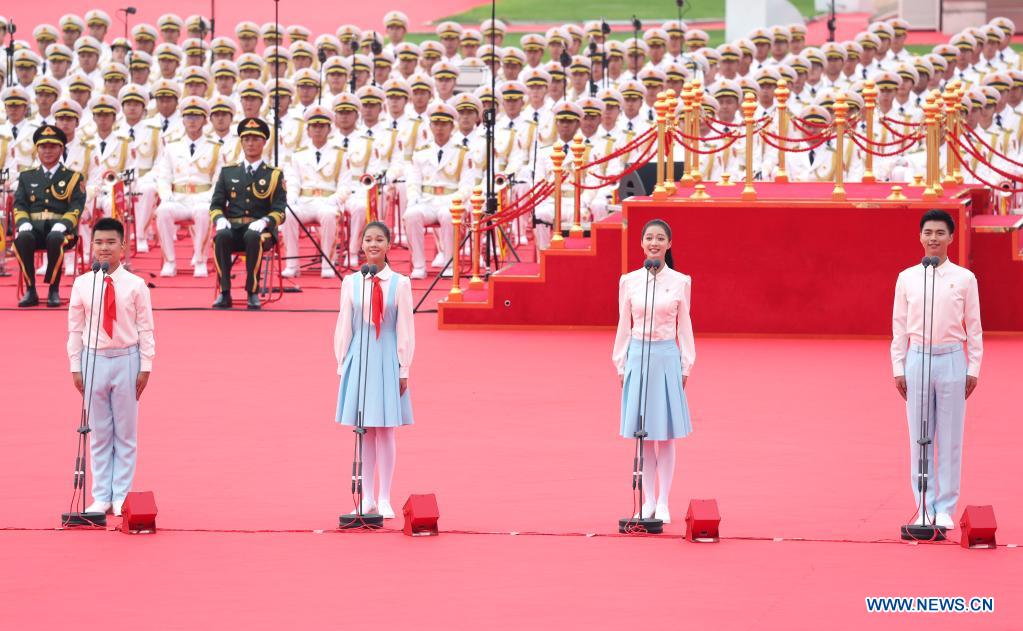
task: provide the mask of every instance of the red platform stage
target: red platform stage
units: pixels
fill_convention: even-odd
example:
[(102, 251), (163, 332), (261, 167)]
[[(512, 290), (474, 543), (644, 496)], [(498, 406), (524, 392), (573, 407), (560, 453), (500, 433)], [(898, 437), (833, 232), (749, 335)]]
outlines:
[(675, 267), (693, 277), (693, 327), (704, 334), (886, 335), (890, 330), (891, 303), (896, 275), (923, 256), (916, 237), (920, 215), (929, 208), (945, 209), (957, 220), (957, 240), (950, 253), (951, 260), (975, 270), (980, 283), (985, 329), (1023, 332), (1023, 315), (1012, 305), (1023, 284), (1023, 274), (1018, 237), (1018, 217), (987, 215), (987, 191), (963, 186), (947, 188), (937, 201), (921, 201), (921, 188), (905, 187), (906, 200), (889, 200), (890, 184), (849, 184), (845, 201), (832, 201), (832, 183), (758, 183), (756, 201), (740, 201), (742, 186), (708, 186), (709, 200), (690, 200), (691, 187), (663, 201), (640, 196), (624, 201), (622, 213), (594, 226), (590, 239), (568, 240), (566, 250), (543, 252), (540, 263), (511, 266), (493, 277), (487, 290), (467, 293), (462, 304), (440, 303), (440, 327), (543, 327), (547, 328), (613, 326), (617, 317), (615, 299), (618, 275), (641, 266), (640, 234), (644, 224), (655, 217), (667, 220), (672, 227)]

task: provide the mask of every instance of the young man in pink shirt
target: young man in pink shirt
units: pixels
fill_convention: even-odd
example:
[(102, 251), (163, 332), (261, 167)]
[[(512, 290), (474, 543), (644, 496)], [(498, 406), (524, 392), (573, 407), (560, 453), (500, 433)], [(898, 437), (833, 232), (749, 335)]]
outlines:
[[(897, 280), (893, 312), (893, 337), (891, 355), (896, 387), (905, 400), (910, 438), (911, 485), (920, 506), (919, 463), (920, 414), (922, 405), (926, 405), (928, 433), (932, 440), (927, 449), (928, 473), (925, 511), (917, 515), (916, 524), (933, 524), (950, 529), (954, 528), (953, 516), (959, 496), (965, 402), (977, 385), (983, 350), (977, 279), (972, 272), (949, 261), (947, 255), (955, 230), (955, 223), (949, 214), (940, 210), (930, 210), (921, 218), (920, 239), (926, 257), (935, 257), (939, 264), (929, 269), (918, 264), (901, 272)], [(925, 363), (925, 344), (932, 344), (932, 358)], [(927, 304), (923, 303), (925, 275), (927, 279)]]

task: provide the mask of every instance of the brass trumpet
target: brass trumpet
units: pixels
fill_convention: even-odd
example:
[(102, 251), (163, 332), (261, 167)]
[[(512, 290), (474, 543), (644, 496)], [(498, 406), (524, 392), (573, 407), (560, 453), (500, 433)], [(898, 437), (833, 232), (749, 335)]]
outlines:
[(368, 173), (364, 173), (360, 178), (360, 182), (363, 186), (370, 187), (374, 186), (376, 183), (376, 178), (372, 174)]
[(508, 187), (509, 185), (510, 179), (507, 175), (500, 173), (494, 174), (494, 182), (495, 192), (498, 192)]

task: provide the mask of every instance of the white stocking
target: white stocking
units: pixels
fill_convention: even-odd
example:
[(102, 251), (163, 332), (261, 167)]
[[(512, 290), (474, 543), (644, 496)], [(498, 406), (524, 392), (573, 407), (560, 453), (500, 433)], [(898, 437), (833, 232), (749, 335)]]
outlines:
[(643, 443), (643, 481), (642, 486), (644, 507), (650, 507), (654, 506), (655, 488), (655, 475), (657, 468), (657, 461), (655, 447), (655, 441), (645, 440)]
[(369, 431), (376, 435), (376, 453), (379, 470), (379, 492), (378, 497), (381, 502), (390, 502), (390, 494), (395, 464), (396, 451), (395, 428), (374, 428)]
[(363, 436), (362, 458), (363, 486), (363, 508), (375, 507), (374, 492), (376, 457), (376, 438), (375, 429), (369, 428)]
[(675, 465), (675, 458), (676, 458), (674, 441), (669, 440), (665, 441), (656, 441), (657, 447), (657, 463), (658, 493), (657, 505), (667, 506), (671, 489)]

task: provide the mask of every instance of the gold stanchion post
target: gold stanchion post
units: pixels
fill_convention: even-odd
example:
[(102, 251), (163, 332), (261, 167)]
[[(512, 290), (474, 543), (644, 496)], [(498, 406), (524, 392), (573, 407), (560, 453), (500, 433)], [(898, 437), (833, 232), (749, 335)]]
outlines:
[(666, 99), (666, 141), (669, 148), (666, 152), (666, 169), (665, 188), (669, 196), (674, 194), (677, 189), (674, 168), (674, 151), (673, 147), (674, 143), (672, 136), (677, 129), (678, 121), (676, 117), (676, 112), (678, 101), (676, 94), (671, 88), (665, 91)]
[(573, 222), (570, 231), (570, 236), (574, 238), (579, 238), (583, 237), (584, 233), (581, 223), (582, 209), (582, 195), (584, 179), (584, 158), (585, 146), (584, 139), (581, 132), (578, 132), (573, 139), (572, 144), (570, 148), (573, 155), (574, 195), (574, 209)]
[[(695, 138), (699, 138), (700, 134), (700, 119), (703, 113), (702, 106), (704, 94), (704, 88), (699, 80), (694, 80), (692, 90), (692, 107), (691, 112), (690, 135)], [(691, 159), (692, 179), (694, 183), (701, 182), (703, 177), (700, 167), (700, 154), (694, 151)], [(700, 149), (699, 140), (693, 140), (694, 147)]]
[(742, 105), (742, 111), (744, 116), (746, 141), (745, 154), (745, 185), (740, 197), (742, 201), (751, 201), (757, 199), (756, 191), (753, 185), (753, 129), (754, 121), (753, 116), (756, 110), (757, 106), (755, 98), (752, 93), (746, 93)]
[(775, 91), (775, 97), (777, 102), (778, 120), (778, 132), (779, 136), (778, 167), (774, 178), (775, 182), (788, 183), (789, 179), (786, 169), (786, 161), (787, 145), (786, 140), (788, 133), (789, 114), (787, 104), (790, 93), (786, 79), (781, 79)]
[(938, 106), (936, 105), (934, 95), (930, 94), (926, 99), (923, 109), (925, 116), (925, 140), (926, 162), (925, 189), (922, 196), (923, 200), (936, 200), (939, 196), (936, 186), (935, 158), (934, 143), (937, 120), (936, 111)]
[(471, 247), (471, 264), (472, 274), (468, 286), (469, 290), (482, 290), (485, 284), (479, 274), (480, 269), (479, 264), (481, 253), (481, 238), (480, 231), (485, 198), (481, 187), (475, 187), (470, 201), (471, 207), (471, 228), (472, 234), (471, 238), (472, 242)]
[[(682, 95), (682, 100), (683, 104), (682, 109), (681, 133), (688, 136), (692, 135), (690, 131), (692, 106), (692, 83), (686, 83), (683, 88)], [(686, 150), (684, 156), (682, 177), (679, 183), (683, 186), (689, 186), (693, 184), (691, 163), (693, 152)], [(686, 143), (692, 143), (692, 139), (686, 138)]]
[[(867, 80), (864, 85), (862, 94), (864, 101), (864, 117), (866, 128), (867, 148), (872, 149), (874, 140), (874, 131), (876, 104), (878, 93), (876, 85), (872, 80)], [(868, 149), (865, 153), (865, 158), (864, 173), (862, 178), (862, 182), (867, 183), (873, 183), (877, 181), (873, 171), (873, 153)]]
[(554, 168), (554, 188), (553, 192), (554, 200), (554, 214), (550, 247), (553, 249), (560, 249), (564, 248), (564, 239), (561, 232), (562, 202), (562, 188), (564, 175), (563, 168), (563, 164), (566, 156), (561, 146), (556, 143), (552, 156), (552, 160)]
[(446, 299), (450, 302), (461, 302), (463, 297), (463, 293), (460, 287), (460, 253), (461, 231), (464, 212), (463, 202), (457, 197), (453, 200), (450, 211), (452, 218), (452, 228), (454, 235), (454, 252), (452, 258), (452, 286)]
[(666, 144), (665, 140), (666, 122), (666, 105), (664, 99), (664, 93), (660, 92), (654, 106), (656, 112), (657, 156), (657, 177), (655, 186), (652, 197), (659, 200), (667, 198), (667, 192), (664, 185), (665, 179), (665, 160)]
[(836, 132), (835, 167), (835, 186), (832, 193), (832, 201), (846, 201), (846, 192), (844, 188), (844, 174), (845, 166), (844, 162), (845, 134), (848, 110), (849, 108), (844, 94), (839, 94), (833, 107)]

